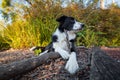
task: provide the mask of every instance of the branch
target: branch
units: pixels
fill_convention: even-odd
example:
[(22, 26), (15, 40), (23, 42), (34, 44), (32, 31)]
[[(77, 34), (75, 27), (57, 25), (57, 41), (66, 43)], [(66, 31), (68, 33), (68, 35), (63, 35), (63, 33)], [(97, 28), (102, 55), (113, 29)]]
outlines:
[(7, 80), (13, 78), (17, 76), (25, 73), (30, 71), (43, 64), (47, 62), (47, 60), (52, 59), (58, 58), (61, 56), (59, 54), (54, 52), (49, 52), (51, 53), (47, 53), (37, 57), (34, 57), (27, 59), (19, 61), (4, 65), (0, 66), (0, 80)]

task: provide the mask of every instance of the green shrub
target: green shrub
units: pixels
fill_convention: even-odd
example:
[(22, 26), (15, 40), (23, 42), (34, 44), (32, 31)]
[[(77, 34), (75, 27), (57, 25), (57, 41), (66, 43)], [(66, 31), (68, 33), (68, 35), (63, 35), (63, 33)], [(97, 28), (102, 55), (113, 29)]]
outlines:
[[(24, 8), (24, 9), (26, 13), (23, 17), (24, 18), (23, 20), (17, 19), (9, 25), (1, 32), (3, 35), (0, 36), (0, 44), (6, 44), (13, 48), (28, 48), (34, 46), (46, 46), (51, 40), (51, 36), (54, 31), (55, 31), (56, 27), (59, 24), (54, 20), (58, 17), (62, 15), (66, 15), (75, 17), (78, 21), (83, 22), (87, 25), (85, 29), (85, 30), (82, 31), (78, 33), (77, 45), (83, 45), (89, 47), (96, 45), (99, 46), (120, 46), (120, 8), (113, 8), (105, 10), (96, 9), (88, 8), (84, 9), (78, 4), (72, 4), (65, 8), (62, 8), (61, 6), (61, 2), (58, 1), (57, 3), (52, 2), (52, 0), (48, 0), (44, 1), (37, 0), (37, 2), (33, 3), (30, 8)], [(94, 26), (95, 27), (90, 27), (90, 26)]]
[[(5, 43), (3, 36), (2, 38), (2, 33), (1, 35), (0, 33), (0, 50), (10, 49), (8, 48), (10, 48), (9, 44)], [(2, 32), (1, 30), (0, 32), (1, 34)]]
[(83, 46), (90, 47), (95, 46), (106, 45), (107, 39), (103, 37), (100, 37), (105, 33), (99, 32), (94, 31), (94, 29), (91, 29), (95, 27), (91, 27), (87, 26), (84, 30), (76, 34), (78, 35), (77, 41), (77, 45), (82, 45)]
[(118, 35), (119, 33), (120, 35), (120, 24), (119, 26), (120, 22), (120, 18), (119, 13), (120, 15), (120, 9), (116, 8), (112, 9), (102, 10), (92, 10), (89, 14), (88, 11), (85, 11), (86, 16), (87, 14), (87, 20), (85, 15), (84, 17), (85, 23), (90, 26), (95, 26), (94, 29), (95, 32), (101, 32), (105, 34), (100, 35), (99, 39), (101, 43), (100, 44), (99, 46), (103, 45), (106, 46), (120, 46), (119, 42), (120, 38)]
[(7, 26), (7, 27), (4, 31), (4, 39), (6, 43), (10, 45), (10, 47), (15, 48), (26, 48), (34, 46), (45, 46), (50, 42), (52, 33), (56, 26), (56, 23), (54, 19), (49, 19), (45, 21), (47, 22), (43, 22), (42, 19), (38, 19), (36, 18), (35, 20), (31, 20), (31, 22), (24, 21), (23, 23), (23, 21), (19, 21), (12, 23), (12, 25)]

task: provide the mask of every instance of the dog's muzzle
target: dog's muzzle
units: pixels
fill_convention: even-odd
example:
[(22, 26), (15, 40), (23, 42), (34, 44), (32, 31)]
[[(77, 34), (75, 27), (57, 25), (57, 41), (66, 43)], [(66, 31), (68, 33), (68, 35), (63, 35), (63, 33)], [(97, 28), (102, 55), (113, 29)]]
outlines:
[(82, 29), (85, 25), (83, 24), (81, 24)]
[(76, 31), (84, 30), (83, 29), (85, 25), (84, 24), (80, 24), (81, 27)]

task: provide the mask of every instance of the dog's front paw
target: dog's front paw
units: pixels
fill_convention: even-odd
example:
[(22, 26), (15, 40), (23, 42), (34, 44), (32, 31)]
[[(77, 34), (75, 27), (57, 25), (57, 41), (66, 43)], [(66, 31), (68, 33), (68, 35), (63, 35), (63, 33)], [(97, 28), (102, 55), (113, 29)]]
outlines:
[(63, 51), (61, 52), (60, 53), (61, 57), (64, 59), (68, 59), (70, 55), (67, 51)]
[(72, 52), (69, 58), (69, 59), (66, 64), (65, 69), (71, 74), (77, 73), (76, 72), (79, 68), (79, 66), (76, 59), (76, 53), (74, 52)]
[(60, 48), (56, 48), (55, 51), (56, 52), (58, 52), (63, 59), (68, 59), (70, 55), (69, 52), (66, 51)]

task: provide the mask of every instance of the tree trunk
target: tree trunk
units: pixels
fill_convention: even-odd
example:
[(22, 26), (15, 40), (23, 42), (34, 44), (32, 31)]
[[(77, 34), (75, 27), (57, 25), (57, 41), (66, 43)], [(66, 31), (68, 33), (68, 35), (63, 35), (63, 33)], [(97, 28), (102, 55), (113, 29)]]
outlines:
[(112, 0), (112, 4), (115, 4), (115, 0)]
[(42, 64), (44, 64), (47, 60), (52, 59), (58, 58), (61, 56), (57, 53), (53, 52), (49, 53), (47, 53), (40, 56), (27, 59), (15, 62), (13, 62), (13, 63), (0, 66), (0, 80), (7, 80), (13, 78), (17, 76), (25, 73), (34, 69)]
[(107, 55), (105, 54), (107, 53), (105, 53), (99, 49), (98, 48), (94, 48), (96, 49), (93, 49), (91, 63), (91, 69), (90, 76), (90, 80), (120, 80), (120, 63), (116, 61)]
[(100, 0), (100, 9), (103, 9), (104, 11), (105, 8), (104, 4), (104, 0)]

